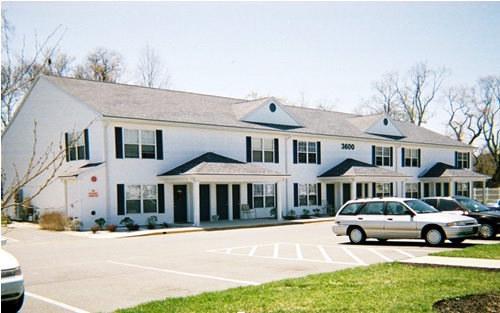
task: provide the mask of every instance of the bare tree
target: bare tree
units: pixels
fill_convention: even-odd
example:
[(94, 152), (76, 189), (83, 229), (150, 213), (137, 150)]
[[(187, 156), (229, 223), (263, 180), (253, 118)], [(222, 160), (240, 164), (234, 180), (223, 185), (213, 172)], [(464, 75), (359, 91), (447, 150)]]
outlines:
[(124, 64), (122, 56), (118, 52), (99, 47), (88, 53), (83, 64), (77, 65), (74, 76), (76, 78), (106, 82), (118, 82), (125, 69), (124, 68)]
[[(2, 212), (10, 208), (20, 206), (25, 208), (30, 206), (31, 200), (37, 196), (48, 186), (58, 179), (66, 159), (67, 153), (70, 153), (76, 146), (79, 140), (84, 134), (84, 132), (75, 132), (70, 141), (65, 140), (62, 132), (57, 141), (51, 141), (46, 147), (38, 148), (37, 123), (34, 119), (33, 131), (33, 137), (31, 149), (25, 168), (21, 172), (16, 164), (12, 164), (13, 169), (12, 173), (13, 177), (7, 177), (2, 163), (2, 173), (1, 177), (2, 181), (1, 203), (2, 207)], [(21, 190), (26, 187), (33, 187), (34, 192), (29, 195), (18, 198), (17, 196)], [(96, 119), (94, 119), (84, 128), (86, 129), (92, 125)], [(8, 185), (6, 184), (8, 179)]]
[(448, 128), (457, 140), (470, 144), (475, 144), (485, 153), (491, 155), (495, 168), (494, 174), (492, 179), (495, 184), (500, 184), (500, 147), (499, 143), (500, 131), (500, 76), (489, 76), (480, 79), (475, 87), (469, 88), (451, 89), (448, 93), (448, 112), (450, 116), (448, 123)]
[(449, 74), (449, 70), (444, 67), (435, 70), (429, 69), (426, 62), (419, 62), (410, 69), (405, 77), (401, 78), (397, 72), (390, 72), (383, 75), (382, 79), (372, 83), (372, 87), (375, 91), (375, 95), (364, 103), (358, 109), (358, 111), (367, 111), (375, 113), (385, 113), (397, 120), (408, 121), (414, 124), (420, 125), (426, 122), (429, 112), (429, 107), (435, 100), (437, 93), (440, 89), (443, 82)]
[[(2, 9), (2, 48), (1, 91), (1, 105), (2, 133), (11, 120), (19, 102), (31, 85), (36, 76), (42, 71), (47, 64), (47, 60), (51, 58), (55, 50), (64, 36), (64, 31), (58, 38), (54, 38), (60, 31), (61, 26), (59, 26), (42, 42), (38, 41), (36, 31), (35, 33), (34, 56), (30, 57), (26, 56), (24, 39), (20, 52), (13, 51), (10, 46), (10, 37), (14, 31), (13, 27), (6, 18), (6, 11)], [(55, 39), (55, 43), (51, 49), (47, 49), (49, 42), (53, 42)]]
[(146, 87), (157, 88), (168, 88), (171, 80), (171, 76), (163, 61), (157, 53), (149, 45), (145, 45), (147, 46), (142, 50), (136, 70), (137, 74), (139, 78), (139, 84)]

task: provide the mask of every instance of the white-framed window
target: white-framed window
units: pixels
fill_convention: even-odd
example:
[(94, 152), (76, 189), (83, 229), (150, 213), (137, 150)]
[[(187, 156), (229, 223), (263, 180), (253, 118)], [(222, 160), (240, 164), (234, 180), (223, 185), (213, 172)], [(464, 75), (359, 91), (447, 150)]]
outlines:
[(298, 184), (298, 205), (301, 206), (313, 206), (318, 204), (317, 193), (317, 184)]
[(155, 151), (156, 147), (155, 140), (155, 131), (147, 130), (128, 129), (124, 129), (123, 134), (124, 154), (125, 158), (133, 158), (154, 159), (156, 156)]
[(404, 162), (403, 166), (408, 167), (419, 167), (420, 163), (420, 150), (418, 149), (410, 149), (406, 148), (405, 150), (404, 148)]
[(126, 214), (154, 213), (157, 213), (157, 185), (125, 185), (125, 210)]
[(316, 164), (317, 162), (317, 143), (315, 142), (298, 141), (297, 151), (298, 155), (298, 163), (311, 163)]
[(253, 184), (253, 208), (274, 208), (276, 203), (275, 198), (275, 184)]
[(405, 183), (405, 197), (419, 199), (420, 192), (419, 191), (419, 184), (417, 183)]
[(465, 169), (469, 169), (470, 168), (469, 164), (470, 165), (469, 155), (471, 155), (467, 152), (456, 152), (456, 167)]
[(71, 132), (66, 134), (67, 152), (67, 161), (83, 160), (87, 159), (86, 158), (86, 141), (85, 130), (80, 132)]
[(252, 138), (252, 162), (258, 162), (273, 163), (275, 158), (274, 155), (275, 148), (274, 145), (274, 139), (260, 138)]
[(375, 183), (375, 197), (390, 197), (392, 194), (391, 188), (391, 184), (389, 183)]
[(393, 150), (389, 147), (385, 147), (375, 146), (374, 149), (374, 165), (381, 166), (392, 166), (392, 154), (391, 150)]
[(456, 195), (461, 196), (469, 197), (469, 183), (465, 182), (457, 182), (456, 185)]

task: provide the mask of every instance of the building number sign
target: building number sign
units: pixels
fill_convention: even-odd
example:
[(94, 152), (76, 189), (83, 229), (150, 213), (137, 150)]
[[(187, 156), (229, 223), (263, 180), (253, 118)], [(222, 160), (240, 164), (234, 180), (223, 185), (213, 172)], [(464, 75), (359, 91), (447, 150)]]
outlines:
[(353, 150), (355, 149), (355, 145), (354, 144), (342, 143), (341, 145), (341, 149), (346, 150)]

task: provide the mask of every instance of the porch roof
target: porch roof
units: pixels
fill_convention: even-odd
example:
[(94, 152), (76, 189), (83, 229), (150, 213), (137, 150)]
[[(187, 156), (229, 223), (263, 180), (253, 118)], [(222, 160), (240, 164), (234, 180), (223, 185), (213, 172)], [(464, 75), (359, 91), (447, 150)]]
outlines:
[(185, 179), (188, 177), (196, 177), (200, 180), (219, 180), (236, 181), (280, 180), (291, 175), (270, 170), (210, 152), (202, 155), (157, 176), (172, 179)]
[(69, 172), (65, 172), (58, 176), (58, 177), (62, 179), (65, 178), (69, 178), (73, 177), (75, 178), (79, 176), (79, 175), (95, 168), (104, 163), (105, 162), (101, 162), (97, 163), (88, 163), (80, 167), (73, 171)]
[(453, 182), (462, 181), (485, 181), (491, 178), (490, 176), (474, 172), (468, 169), (459, 168), (451, 165), (439, 162), (433, 166), (422, 173), (419, 177), (420, 180), (425, 181), (455, 181)]
[(388, 181), (404, 181), (411, 177), (411, 176), (403, 174), (377, 166), (359, 161), (354, 159), (348, 158), (342, 162), (319, 176), (317, 177), (321, 180), (340, 181), (357, 181), (361, 182)]

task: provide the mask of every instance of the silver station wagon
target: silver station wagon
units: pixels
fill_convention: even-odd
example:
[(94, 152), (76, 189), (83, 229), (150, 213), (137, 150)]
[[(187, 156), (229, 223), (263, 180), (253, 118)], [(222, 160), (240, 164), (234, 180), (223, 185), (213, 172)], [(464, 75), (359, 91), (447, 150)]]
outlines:
[(368, 238), (375, 238), (381, 241), (385, 241), (389, 239), (424, 239), (428, 245), (435, 246), (442, 245), (446, 239), (455, 244), (459, 244), (467, 238), (476, 237), (480, 226), (475, 219), (467, 217), (442, 213), (421, 200), (401, 198), (375, 198), (371, 199), (361, 199), (348, 201), (341, 208), (336, 215), (332, 230), (337, 236), (348, 235), (352, 243), (362, 243)]

